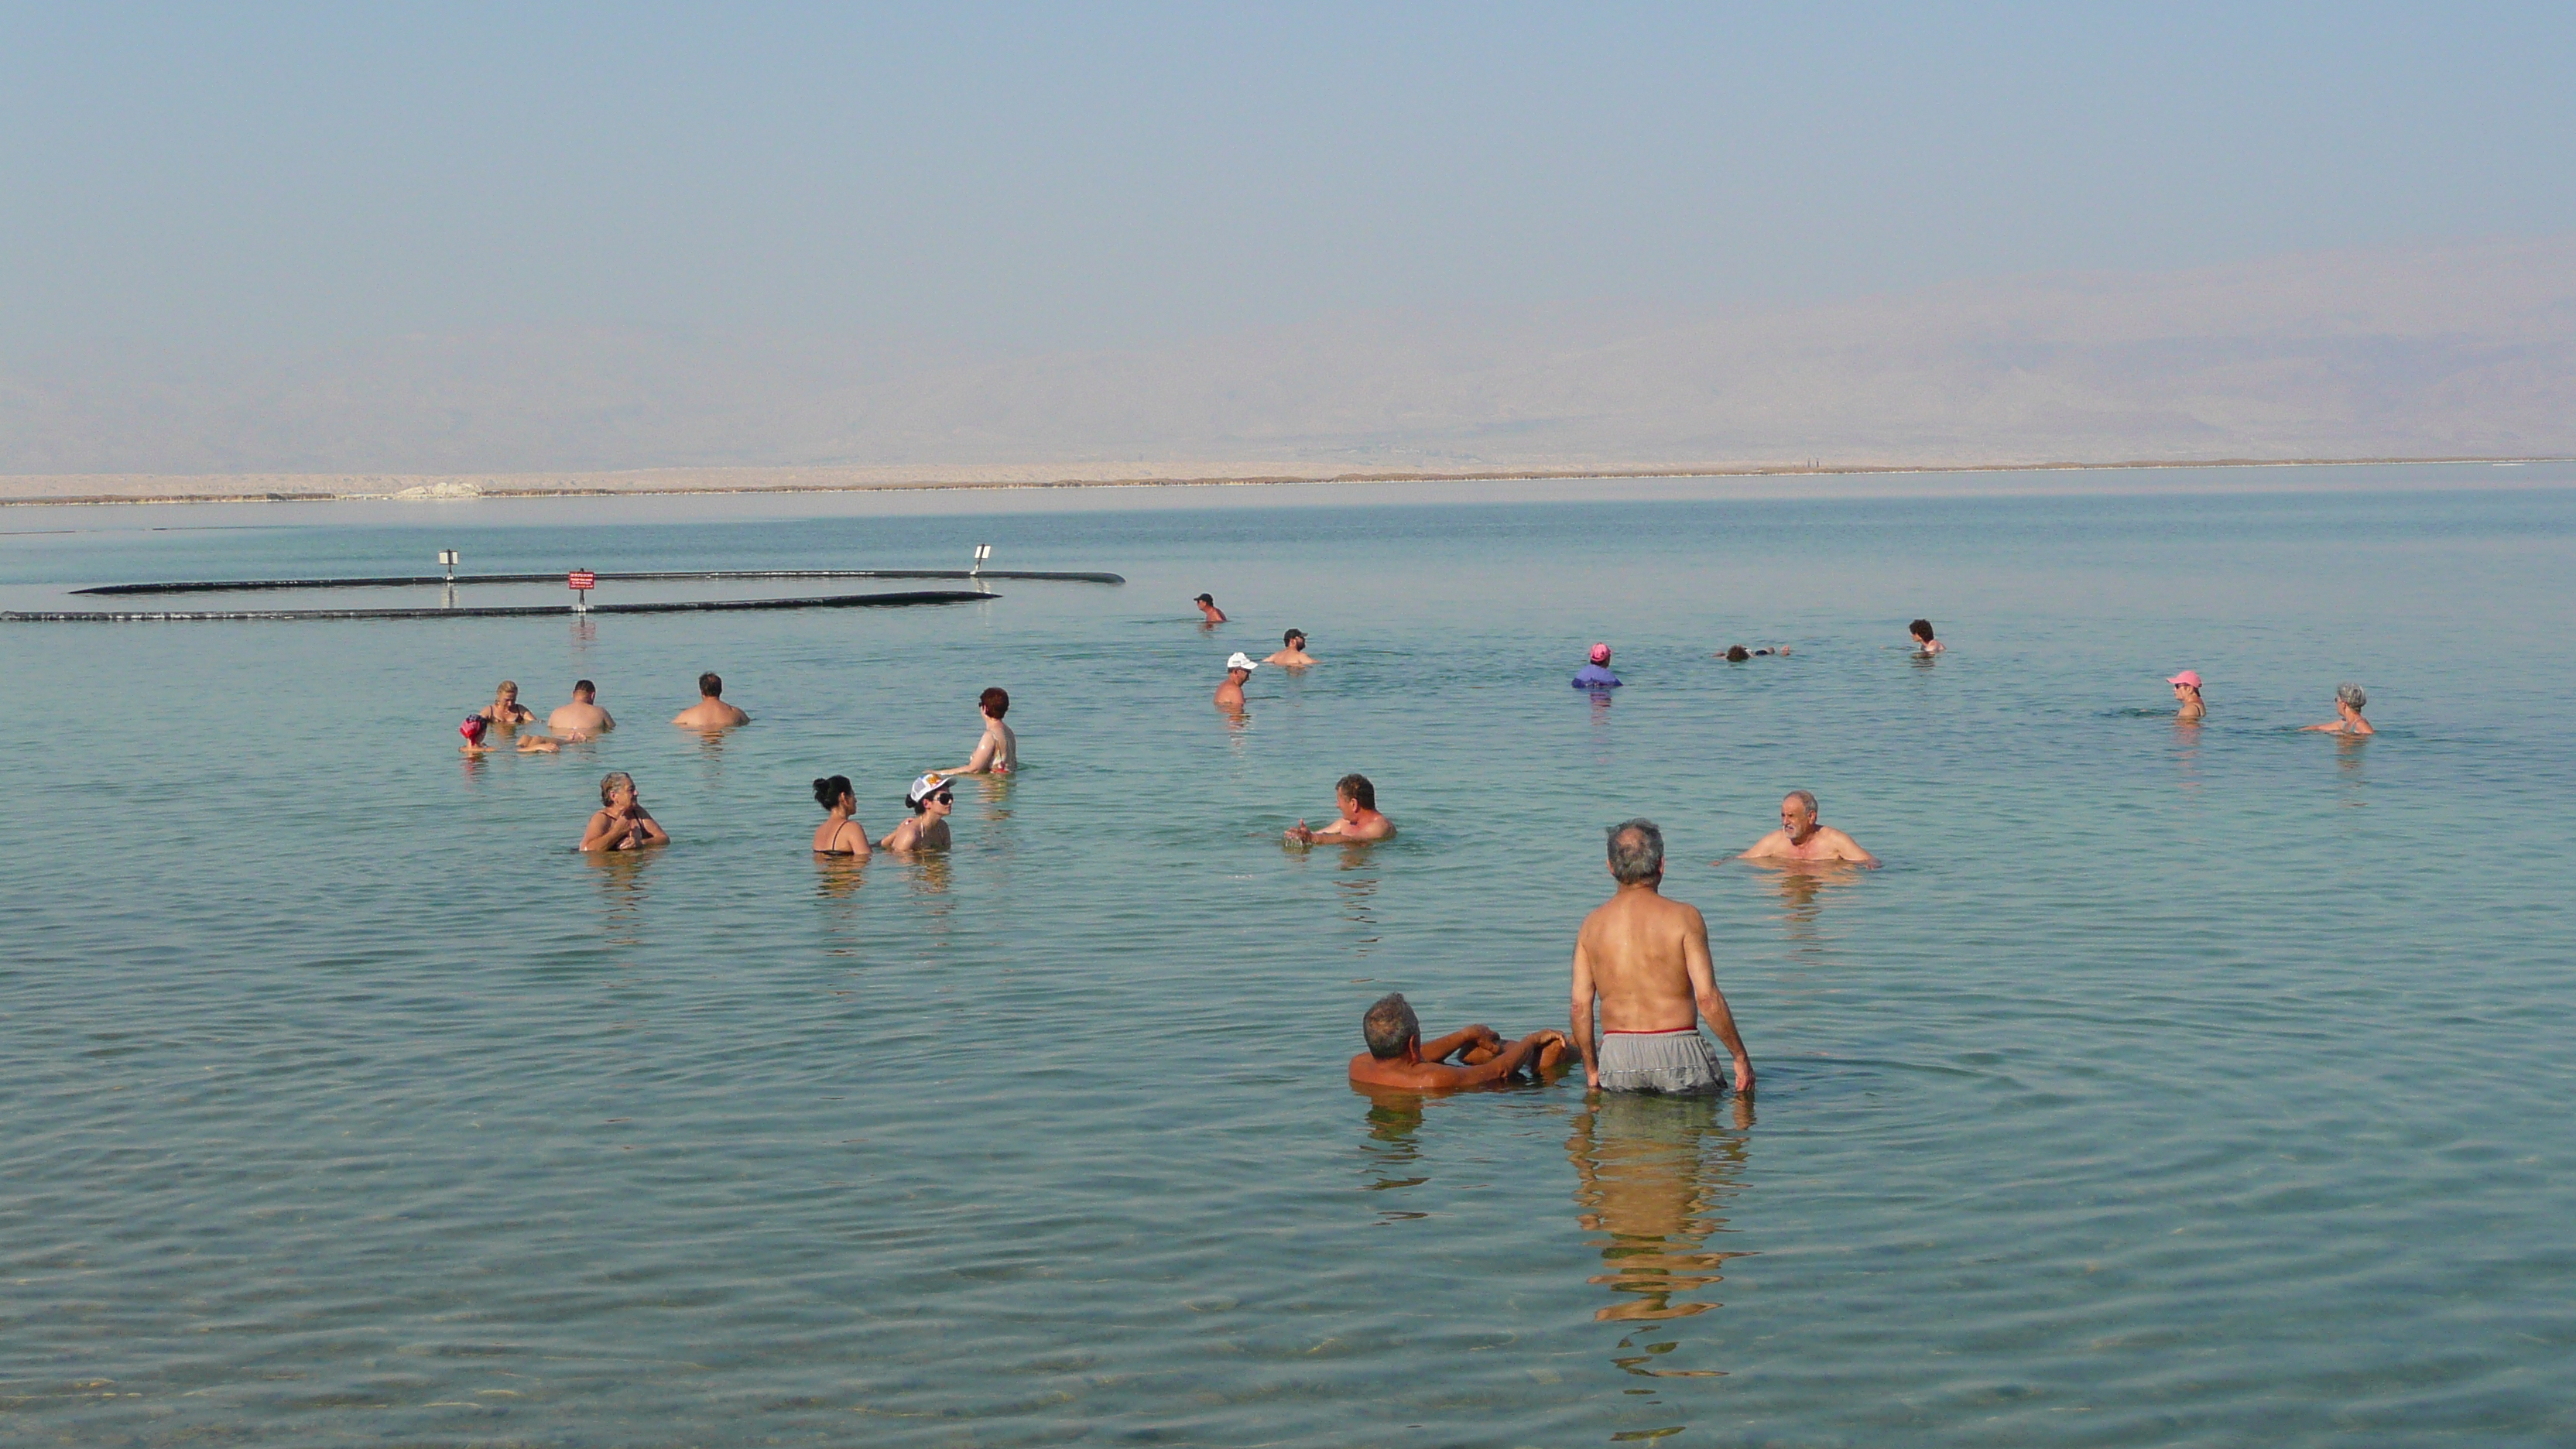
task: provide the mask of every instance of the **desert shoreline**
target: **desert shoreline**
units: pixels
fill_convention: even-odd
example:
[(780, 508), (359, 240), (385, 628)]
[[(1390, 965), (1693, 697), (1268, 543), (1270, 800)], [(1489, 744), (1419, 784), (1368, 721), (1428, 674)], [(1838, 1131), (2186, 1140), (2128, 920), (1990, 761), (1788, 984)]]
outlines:
[(2515, 465), (2569, 461), (2554, 455), (2453, 455), (2402, 457), (2201, 458), (1967, 463), (1917, 462), (1775, 465), (1728, 464), (1332, 470), (1291, 465), (1227, 469), (1222, 465), (1156, 469), (1015, 465), (987, 468), (692, 468), (440, 475), (375, 473), (154, 475), (0, 475), (0, 506), (63, 506), (537, 499), (1106, 488), (1256, 487), (1290, 485), (1608, 480), (1832, 478), (2200, 469), (2300, 469), (2372, 466)]

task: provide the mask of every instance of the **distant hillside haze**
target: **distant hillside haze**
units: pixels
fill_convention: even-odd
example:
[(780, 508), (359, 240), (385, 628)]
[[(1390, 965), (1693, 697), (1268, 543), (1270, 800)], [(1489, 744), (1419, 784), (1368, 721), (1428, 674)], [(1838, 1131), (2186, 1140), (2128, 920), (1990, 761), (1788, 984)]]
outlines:
[(1630, 468), (1785, 464), (1812, 458), (1843, 465), (2576, 454), (2576, 236), (2429, 248), (2297, 256), (2177, 273), (2022, 276), (1759, 314), (1680, 314), (1636, 298), (1505, 312), (1366, 312), (1130, 350), (982, 357), (863, 338), (693, 334), (579, 327), (386, 337), (299, 356), (176, 354), (124, 348), (0, 359), (0, 474), (474, 474), (725, 467), (1020, 468), (1282, 461), (1322, 471)]

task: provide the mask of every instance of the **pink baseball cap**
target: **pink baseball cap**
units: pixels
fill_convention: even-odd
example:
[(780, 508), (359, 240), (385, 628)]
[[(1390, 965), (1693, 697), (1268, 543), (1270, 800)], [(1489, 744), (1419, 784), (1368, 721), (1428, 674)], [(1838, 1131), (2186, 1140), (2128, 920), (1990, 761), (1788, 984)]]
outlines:
[(1606, 665), (1612, 657), (1612, 649), (1605, 643), (1597, 642), (1591, 646), (1589, 653), (1590, 662), (1596, 665)]
[(459, 726), (460, 734), (469, 741), (478, 741), (486, 729), (486, 721), (478, 715), (467, 717)]
[(2166, 680), (2170, 684), (2176, 684), (2187, 685), (2196, 689), (2202, 687), (2202, 678), (2195, 670), (2185, 670)]

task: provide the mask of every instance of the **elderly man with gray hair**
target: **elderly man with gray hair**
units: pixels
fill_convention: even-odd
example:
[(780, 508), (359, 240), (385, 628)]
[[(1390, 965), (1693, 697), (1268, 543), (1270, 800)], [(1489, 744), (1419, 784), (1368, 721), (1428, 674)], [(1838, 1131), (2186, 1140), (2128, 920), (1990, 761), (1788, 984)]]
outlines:
[(1588, 1087), (1613, 1091), (1702, 1094), (1724, 1090), (1715, 1057), (1696, 1025), (1702, 1017), (1732, 1056), (1735, 1091), (1748, 1094), (1754, 1087), (1754, 1068), (1714, 977), (1705, 921), (1696, 907), (1660, 896), (1664, 842), (1653, 822), (1637, 818), (1611, 828), (1607, 844), (1608, 868), (1618, 886), (1612, 898), (1587, 916), (1578, 935), (1572, 966), (1571, 1034), (1583, 1057)]
[(1790, 791), (1784, 798), (1779, 813), (1781, 828), (1765, 835), (1741, 855), (1739, 859), (1821, 863), (1847, 863), (1872, 867), (1880, 862), (1842, 831), (1820, 824), (1817, 797), (1802, 789)]

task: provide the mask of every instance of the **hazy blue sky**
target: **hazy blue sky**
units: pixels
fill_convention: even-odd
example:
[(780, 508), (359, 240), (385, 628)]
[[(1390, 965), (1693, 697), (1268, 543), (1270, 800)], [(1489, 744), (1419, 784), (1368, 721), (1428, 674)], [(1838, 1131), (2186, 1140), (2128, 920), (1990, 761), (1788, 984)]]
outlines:
[(23, 6), (0, 12), (0, 341), (20, 354), (83, 341), (279, 344), (520, 324), (807, 329), (1029, 350), (1145, 341), (1358, 308), (1635, 296), (1683, 306), (1827, 298), (1949, 279), (2068, 268), (2165, 269), (2295, 250), (2576, 230), (2576, 7), (2052, 5), (2005, 8), (1434, 6), (915, 8)]

